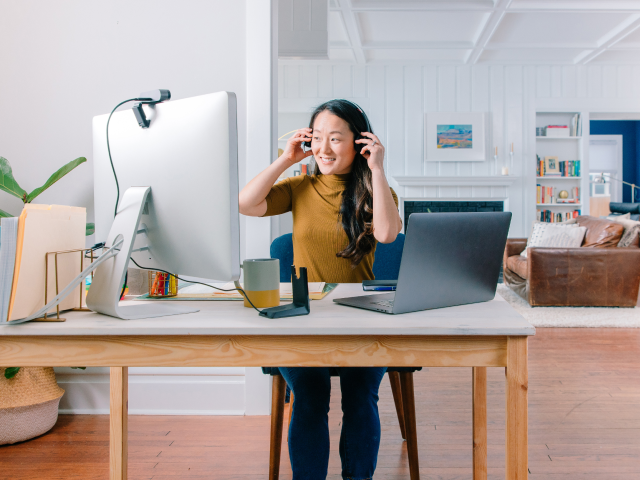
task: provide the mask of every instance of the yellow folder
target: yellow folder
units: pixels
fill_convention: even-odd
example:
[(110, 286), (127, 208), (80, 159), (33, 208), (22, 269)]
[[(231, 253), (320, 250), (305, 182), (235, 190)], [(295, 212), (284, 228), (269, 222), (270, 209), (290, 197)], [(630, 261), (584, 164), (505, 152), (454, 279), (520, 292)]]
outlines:
[[(45, 305), (45, 257), (47, 252), (61, 251), (85, 248), (86, 212), (85, 208), (53, 205), (26, 204), (19, 218), (14, 273), (8, 312), (9, 321), (27, 317)], [(80, 273), (80, 253), (58, 255), (58, 285), (60, 291)], [(56, 294), (55, 259), (50, 254), (48, 264), (48, 300), (52, 299)], [(72, 294), (60, 302), (60, 311), (79, 306), (79, 294)]]

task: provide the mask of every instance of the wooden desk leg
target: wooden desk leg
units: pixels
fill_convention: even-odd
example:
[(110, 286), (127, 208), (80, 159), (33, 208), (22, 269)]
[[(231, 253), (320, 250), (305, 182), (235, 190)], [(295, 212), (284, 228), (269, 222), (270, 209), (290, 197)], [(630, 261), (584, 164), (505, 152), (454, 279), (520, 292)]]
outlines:
[(509, 337), (507, 345), (506, 390), (506, 480), (526, 480), (528, 476), (528, 394), (527, 337)]
[(281, 452), (283, 423), (284, 419), (284, 404), (286, 388), (286, 382), (281, 375), (273, 375), (272, 394), (271, 427), (269, 462), (269, 480), (278, 480), (279, 475)]
[(472, 383), (473, 399), (473, 480), (487, 480), (487, 407), (486, 403), (487, 389), (487, 372), (486, 367), (473, 367), (472, 372), (473, 379)]
[(128, 444), (128, 367), (110, 367), (110, 480), (127, 480)]
[(403, 404), (406, 439), (407, 443), (407, 449), (409, 461), (410, 480), (420, 480), (416, 420), (414, 391), (413, 372), (400, 372), (401, 393)]

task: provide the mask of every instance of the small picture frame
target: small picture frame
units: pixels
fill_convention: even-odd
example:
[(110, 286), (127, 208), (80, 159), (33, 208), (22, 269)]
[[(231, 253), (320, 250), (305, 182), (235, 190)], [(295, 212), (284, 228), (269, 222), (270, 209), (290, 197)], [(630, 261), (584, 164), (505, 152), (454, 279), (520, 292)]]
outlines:
[(560, 167), (558, 157), (552, 156), (554, 157), (548, 156), (550, 157), (544, 157), (545, 171), (545, 175), (549, 175), (560, 174)]

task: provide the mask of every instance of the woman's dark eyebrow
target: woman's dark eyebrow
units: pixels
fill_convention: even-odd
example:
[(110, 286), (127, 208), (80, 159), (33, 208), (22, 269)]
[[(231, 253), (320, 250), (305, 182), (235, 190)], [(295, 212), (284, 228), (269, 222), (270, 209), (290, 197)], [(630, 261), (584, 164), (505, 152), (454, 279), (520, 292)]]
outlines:
[[(332, 134), (342, 134), (340, 135), (345, 134), (341, 131), (333, 131), (329, 132), (330, 136)], [(313, 132), (316, 132), (317, 130), (318, 129), (314, 129)]]

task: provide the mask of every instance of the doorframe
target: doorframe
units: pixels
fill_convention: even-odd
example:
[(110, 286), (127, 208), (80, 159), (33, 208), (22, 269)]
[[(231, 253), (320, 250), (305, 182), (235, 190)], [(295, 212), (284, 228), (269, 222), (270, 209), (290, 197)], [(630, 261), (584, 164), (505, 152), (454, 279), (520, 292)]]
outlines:
[[(590, 148), (592, 140), (593, 141), (601, 142), (606, 144), (612, 142), (616, 143), (616, 154), (617, 158), (616, 162), (617, 170), (617, 177), (620, 181), (623, 173), (623, 135), (599, 135), (589, 134), (588, 147)], [(623, 194), (623, 183), (614, 181), (615, 183), (612, 182), (612, 186), (615, 185), (615, 198), (612, 190), (611, 201), (614, 202), (622, 202)], [(588, 173), (591, 174), (591, 168)]]

